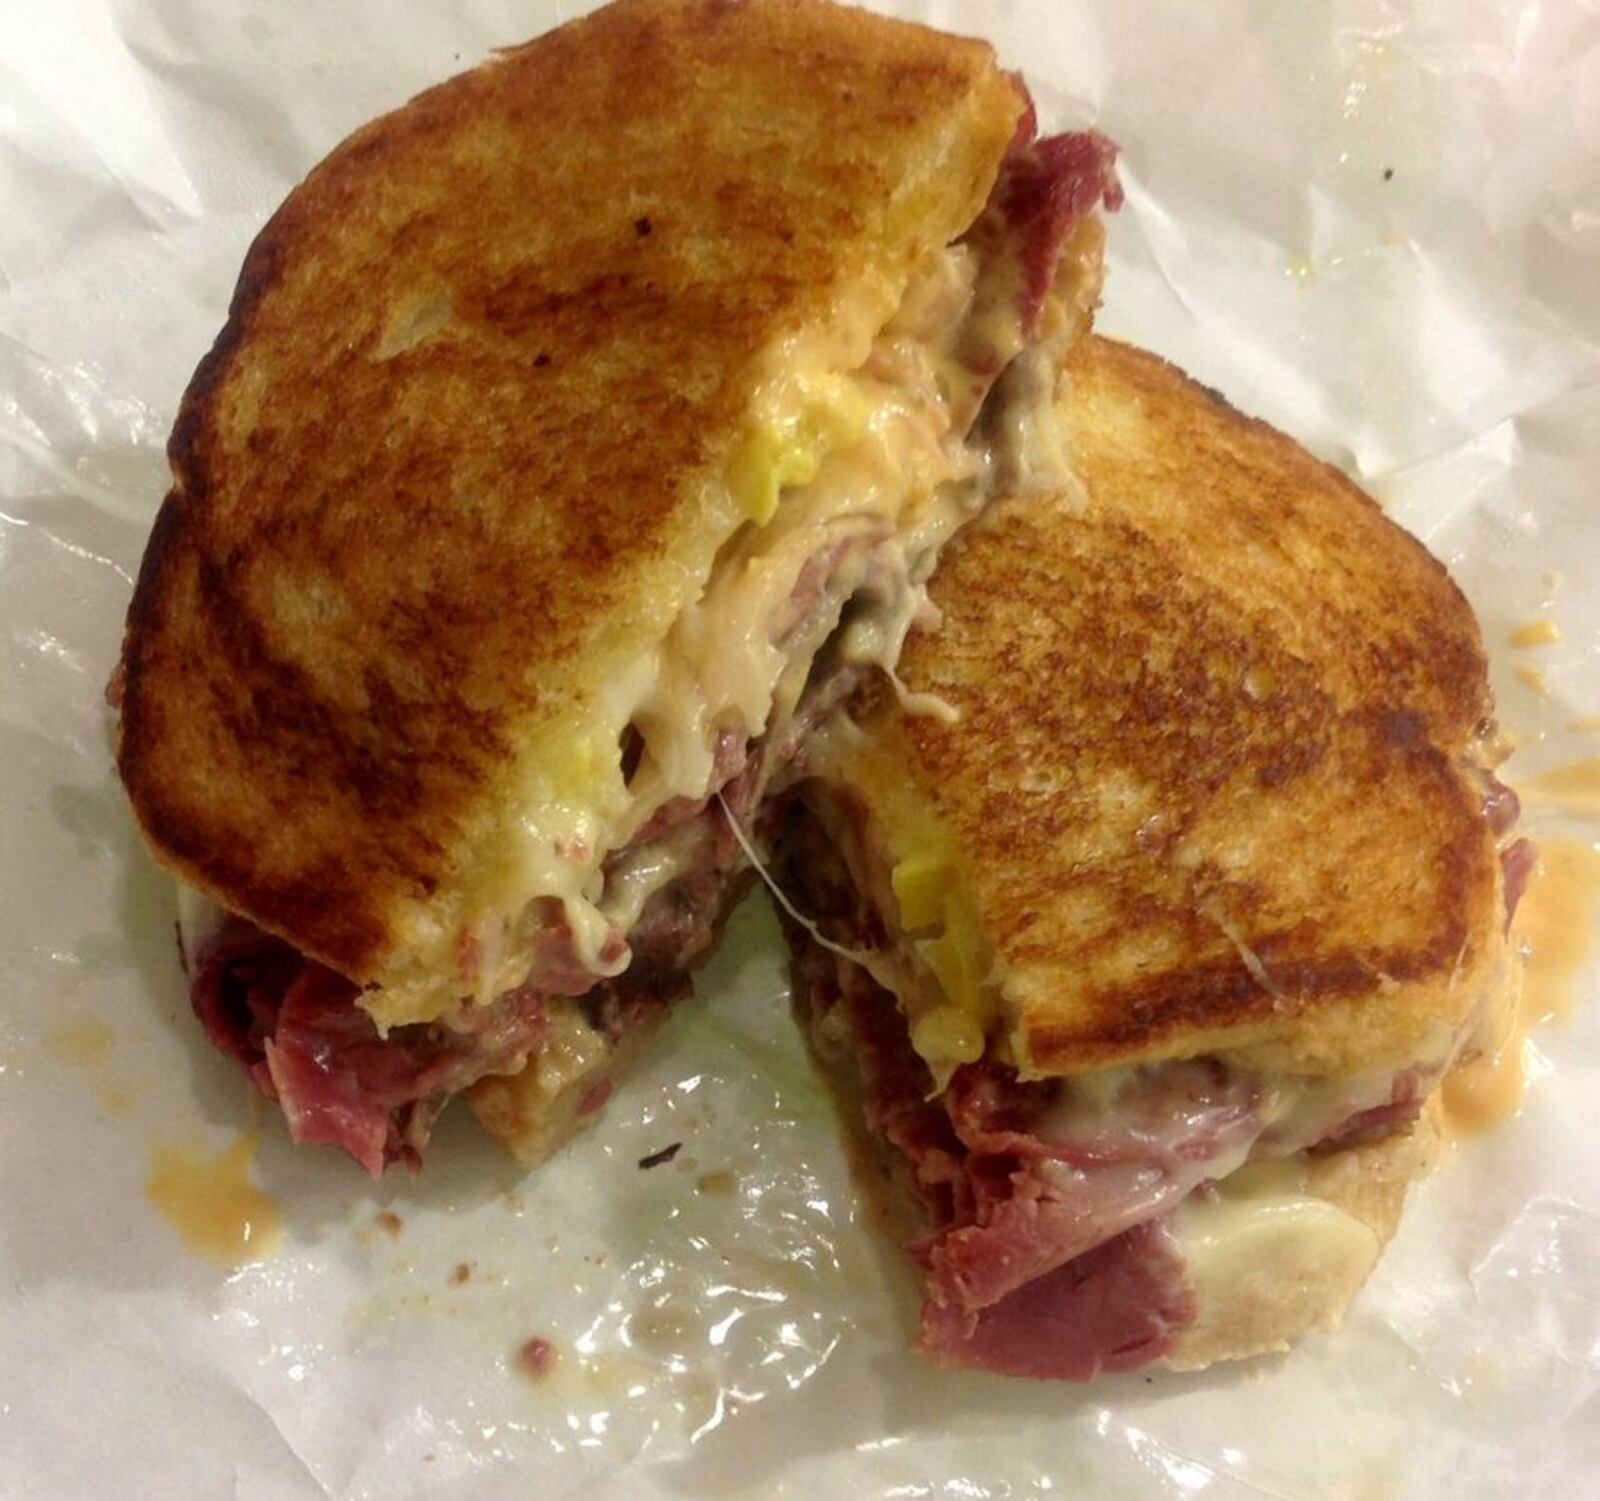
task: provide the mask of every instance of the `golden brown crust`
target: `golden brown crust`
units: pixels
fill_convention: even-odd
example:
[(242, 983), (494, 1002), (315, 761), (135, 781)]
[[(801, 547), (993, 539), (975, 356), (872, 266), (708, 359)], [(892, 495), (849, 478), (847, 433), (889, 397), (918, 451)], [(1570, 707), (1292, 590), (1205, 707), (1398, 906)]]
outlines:
[(1232, 1051), (1259, 1065), (1329, 1073), (1410, 1058), (1469, 1013), (1496, 971), (1502, 947), (1497, 853), (1466, 758), (1490, 705), (1480, 638), (1469, 608), (1441, 565), (1344, 477), (1263, 424), (1244, 418), (1159, 359), (1103, 339), (1083, 340), (1070, 360), (1062, 418), (1083, 496), (1012, 501), (991, 509), (949, 552), (931, 588), (943, 625), (911, 638), (900, 671), (911, 688), (941, 695), (961, 712), (955, 726), (885, 705), (875, 721), (952, 837), (1002, 971), (1018, 1060), (1027, 1072), (1066, 1073), (1138, 1059)]
[(470, 875), (496, 830), (523, 750), (623, 659), (659, 637), (740, 517), (718, 484), (767, 361), (789, 334), (825, 325), (851, 286), (881, 283), (891, 306), (911, 259), (955, 236), (979, 211), (1021, 106), (986, 46), (812, 0), (624, 0), (432, 90), (342, 144), (282, 205), (249, 251), (224, 329), (187, 390), (169, 448), (174, 482), (153, 531), (128, 617), (119, 767), (157, 858), (215, 897), (361, 982), (390, 981), (402, 952), (446, 960)]

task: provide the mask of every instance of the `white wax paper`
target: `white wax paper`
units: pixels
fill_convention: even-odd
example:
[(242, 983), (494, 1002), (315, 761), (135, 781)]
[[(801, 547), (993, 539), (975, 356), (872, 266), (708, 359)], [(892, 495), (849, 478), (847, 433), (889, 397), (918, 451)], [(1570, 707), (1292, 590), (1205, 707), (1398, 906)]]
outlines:
[[(1467, 1498), (1600, 1496), (1600, 1011), (1536, 1033), (1535, 1081), (1519, 1119), (1465, 1146), (1416, 1193), (1401, 1233), (1339, 1334), (1312, 1338), (1290, 1356), (1187, 1378), (1130, 1376), (1079, 1389), (925, 1370), (904, 1352), (914, 1303), (903, 1268), (859, 1210), (833, 1120), (789, 1017), (774, 924), (753, 901), (699, 990), (588, 1139), (526, 1181), (462, 1119), (447, 1118), (422, 1177), (371, 1184), (336, 1152), (292, 1150), (269, 1117), (255, 1172), (288, 1221), (277, 1254), (230, 1271), (193, 1256), (144, 1194), (153, 1150), (166, 1140), (226, 1146), (257, 1118), (237, 1070), (210, 1051), (189, 1015), (172, 939), (173, 898), (140, 851), (110, 767), (102, 693), (144, 536), (164, 488), (163, 442), (187, 376), (215, 333), (247, 242), (295, 180), (352, 127), (427, 85), (582, 8), (532, 0), (3, 1), (0, 12), (0, 1495), (8, 1497), (945, 1497)], [(1128, 204), (1113, 225), (1105, 329), (1147, 344), (1355, 473), (1449, 562), (1482, 616), (1505, 721), (1523, 739), (1514, 775), (1600, 753), (1600, 737), (1568, 725), (1600, 712), (1600, 13), (1593, 3), (1287, 3), (944, 3), (894, 7), (953, 29), (987, 33), (1030, 79), (1048, 127), (1095, 122), (1121, 142)], [(545, 1383), (514, 1374), (514, 1350), (537, 1333), (561, 1351)], [(1562, 643), (1513, 655), (1509, 630), (1540, 613), (1559, 621)], [(1533, 832), (1562, 833), (1559, 807), (1531, 809)], [(677, 1160), (642, 1172), (636, 1159), (678, 1140)], [(1514, 659), (1542, 666), (1547, 694), (1513, 675)]]

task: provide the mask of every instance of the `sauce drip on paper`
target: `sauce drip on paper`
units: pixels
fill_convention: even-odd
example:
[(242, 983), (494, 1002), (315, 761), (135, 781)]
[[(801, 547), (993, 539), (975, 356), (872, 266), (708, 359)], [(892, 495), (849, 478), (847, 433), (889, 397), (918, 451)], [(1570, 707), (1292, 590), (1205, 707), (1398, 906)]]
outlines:
[(1452, 1071), (1440, 1086), (1445, 1136), (1452, 1139), (1482, 1134), (1515, 1115), (1521, 1106), (1525, 1085), (1525, 1025), (1520, 1015), (1513, 1025), (1510, 1035), (1500, 1047), (1484, 1052), (1480, 1057)]
[(1539, 840), (1539, 865), (1514, 926), (1514, 937), (1520, 942), (1525, 958), (1522, 1014), (1532, 1023), (1564, 1020), (1572, 1013), (1577, 977), (1594, 950), (1597, 922), (1600, 918), (1600, 854), (1588, 844), (1574, 839), (1544, 838)]
[(281, 1234), (282, 1218), (277, 1204), (251, 1180), (250, 1171), (259, 1139), (252, 1133), (218, 1153), (186, 1144), (166, 1143), (154, 1149), (145, 1192), (193, 1252), (215, 1262), (234, 1266), (269, 1255)]
[(1523, 1097), (1526, 1032), (1533, 1024), (1565, 1019), (1572, 1010), (1576, 979), (1594, 949), (1596, 920), (1600, 917), (1600, 853), (1581, 841), (1548, 837), (1539, 839), (1540, 861), (1517, 913), (1512, 937), (1524, 958), (1522, 993), (1510, 1031), (1497, 1047), (1449, 1075), (1441, 1087), (1447, 1134), (1458, 1137), (1482, 1133), (1515, 1114)]
[(1559, 765), (1519, 785), (1518, 790), (1525, 804), (1555, 808), (1577, 817), (1600, 816), (1600, 758), (1592, 758)]

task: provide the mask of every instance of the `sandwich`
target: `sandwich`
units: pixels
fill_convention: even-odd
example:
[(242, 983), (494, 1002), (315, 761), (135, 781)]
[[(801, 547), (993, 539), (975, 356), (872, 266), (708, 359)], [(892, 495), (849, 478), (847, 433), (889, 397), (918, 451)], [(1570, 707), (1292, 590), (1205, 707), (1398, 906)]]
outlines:
[[(293, 191), (248, 251), (225, 326), (188, 386), (169, 446), (172, 480), (139, 572), (111, 697), (119, 712), (117, 765), (151, 855), (178, 879), (192, 1001), (207, 1034), (278, 1104), (296, 1141), (339, 1145), (371, 1172), (419, 1159), (443, 1102), (472, 1087), (479, 1117), (525, 1161), (537, 1161), (604, 1100), (616, 1071), (664, 1016), (747, 874), (738, 829), (807, 730), (863, 673), (893, 665), (941, 546), (996, 493), (1060, 483), (1052, 407), (1058, 367), (1099, 294), (1102, 206), (1117, 204), (1112, 147), (1091, 132), (1039, 139), (1027, 92), (983, 44), (813, 0), (621, 0), (418, 97), (345, 141)], [(850, 646), (821, 653), (848, 614)]]
[(905, 696), (869, 683), (822, 720), (763, 818), (810, 1037), (879, 1165), (878, 1182), (922, 1281), (918, 1348), (935, 1361), (1027, 1377), (1076, 1379), (1158, 1363), (1181, 1370), (1284, 1347), (1307, 1329), (1335, 1324), (1394, 1229), (1408, 1185), (1432, 1159), (1434, 1095), (1445, 1072), (1502, 1037), (1517, 985), (1505, 931), (1531, 852), (1514, 837), (1515, 797), (1493, 777), (1498, 749), (1480, 637), (1470, 609), (1440, 564), (1343, 476), (1150, 355), (1092, 336), (1070, 352), (1058, 430), (1075, 485), (997, 502), (953, 543), (928, 589), (939, 629), (913, 629), (898, 668)]

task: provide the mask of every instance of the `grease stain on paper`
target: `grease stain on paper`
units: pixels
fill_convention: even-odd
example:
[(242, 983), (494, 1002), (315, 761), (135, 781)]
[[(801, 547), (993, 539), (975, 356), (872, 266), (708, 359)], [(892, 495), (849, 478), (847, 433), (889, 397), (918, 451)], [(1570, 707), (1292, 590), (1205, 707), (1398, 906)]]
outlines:
[(116, 1032), (107, 1024), (89, 1013), (62, 1020), (47, 1030), (41, 1040), (43, 1053), (55, 1062), (85, 1069), (90, 1072), (95, 1096), (106, 1114), (115, 1116), (129, 1113), (142, 1087), (131, 1080), (113, 1076), (105, 1066), (115, 1057)]
[(1521, 649), (1559, 643), (1564, 637), (1557, 623), (1549, 617), (1538, 617), (1523, 624), (1512, 631), (1509, 639), (1512, 646)]
[(282, 1232), (282, 1215), (278, 1204), (252, 1180), (251, 1169), (260, 1138), (252, 1132), (219, 1152), (186, 1143), (167, 1142), (153, 1148), (145, 1192), (192, 1252), (216, 1263), (233, 1266), (264, 1258), (275, 1249)]
[(45, 1032), (42, 1040), (46, 1054), (56, 1061), (74, 1065), (91, 1066), (106, 1060), (115, 1041), (115, 1033), (108, 1024), (90, 1015), (82, 1015), (53, 1025)]
[(125, 1080), (101, 1080), (94, 1085), (95, 1095), (103, 1110), (109, 1115), (124, 1115), (130, 1111), (139, 1093), (139, 1086)]
[(1341, 71), (1334, 81), (1336, 110), (1327, 139), (1336, 147), (1336, 164), (1347, 176), (1371, 185), (1373, 191), (1382, 192), (1402, 168), (1410, 175), (1426, 171), (1436, 130), (1431, 119), (1430, 94), (1416, 58), (1396, 39), (1362, 35), (1339, 37)]
[(1518, 679), (1537, 694), (1543, 697), (1549, 695), (1549, 685), (1544, 671), (1535, 664), (1526, 662), (1516, 663), (1514, 670)]

